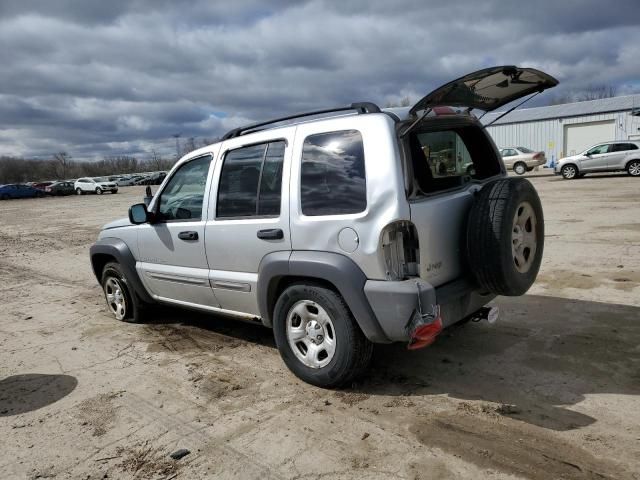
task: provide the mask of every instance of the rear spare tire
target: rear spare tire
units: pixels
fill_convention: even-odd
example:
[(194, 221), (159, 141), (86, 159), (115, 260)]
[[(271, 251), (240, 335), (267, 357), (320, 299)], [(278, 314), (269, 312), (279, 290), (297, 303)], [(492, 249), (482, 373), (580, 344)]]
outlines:
[(515, 296), (524, 294), (534, 282), (540, 267), (544, 243), (544, 220), (540, 199), (534, 187), (528, 180), (520, 178), (505, 178), (488, 183), (477, 194), (471, 209), (467, 226), (466, 244), (468, 263), (473, 275), (480, 286), (488, 291), (498, 295)]

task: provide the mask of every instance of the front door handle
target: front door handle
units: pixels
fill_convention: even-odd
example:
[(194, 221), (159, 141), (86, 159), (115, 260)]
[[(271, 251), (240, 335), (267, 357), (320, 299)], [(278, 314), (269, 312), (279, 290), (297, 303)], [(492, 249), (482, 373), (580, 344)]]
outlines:
[(198, 240), (199, 236), (198, 237), (198, 232), (194, 231), (183, 231), (185, 232), (181, 232), (178, 234), (178, 238), (187, 241), (193, 241)]
[(265, 240), (278, 240), (284, 238), (284, 234), (282, 229), (265, 229), (257, 231), (257, 238)]

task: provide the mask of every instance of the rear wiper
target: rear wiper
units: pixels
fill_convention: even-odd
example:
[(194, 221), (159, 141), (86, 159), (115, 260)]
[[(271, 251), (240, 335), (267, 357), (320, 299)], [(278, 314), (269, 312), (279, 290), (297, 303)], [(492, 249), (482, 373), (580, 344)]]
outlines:
[[(541, 93), (542, 89), (527, 98), (515, 106), (505, 112), (483, 127), (485, 127), (485, 128), (491, 125), (505, 116), (523, 104), (527, 102), (537, 95)], [(482, 118), (483, 114), (480, 118)], [(486, 111), (485, 114), (487, 113)]]

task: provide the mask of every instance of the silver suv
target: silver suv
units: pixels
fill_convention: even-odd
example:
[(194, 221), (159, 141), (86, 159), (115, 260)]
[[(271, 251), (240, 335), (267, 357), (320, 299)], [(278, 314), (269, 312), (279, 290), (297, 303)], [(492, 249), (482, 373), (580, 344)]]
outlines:
[[(410, 108), (382, 110), (370, 102), (291, 116), (231, 130), (221, 141), (188, 154), (176, 164), (151, 200), (130, 207), (129, 218), (106, 224), (90, 251), (92, 267), (104, 291), (109, 309), (118, 320), (139, 322), (149, 304), (160, 303), (232, 314), (273, 328), (276, 344), (286, 365), (301, 379), (318, 386), (331, 387), (347, 383), (368, 366), (374, 343), (406, 342), (411, 349), (430, 345), (444, 328), (463, 320), (486, 318), (495, 312), (484, 306), (497, 295), (523, 295), (535, 280), (542, 259), (544, 232), (543, 214), (537, 192), (526, 179), (508, 179), (498, 150), (470, 109), (493, 110), (518, 98), (557, 85), (556, 79), (536, 70), (506, 66), (478, 71), (442, 86)], [(457, 114), (435, 114), (439, 105), (460, 107)]]
[(557, 175), (562, 175), (564, 179), (571, 179), (580, 178), (588, 173), (605, 172), (626, 171), (630, 176), (640, 177), (640, 142), (634, 141), (626, 140), (624, 141), (608, 142), (595, 145), (578, 154), (560, 159), (555, 167), (554, 172)]

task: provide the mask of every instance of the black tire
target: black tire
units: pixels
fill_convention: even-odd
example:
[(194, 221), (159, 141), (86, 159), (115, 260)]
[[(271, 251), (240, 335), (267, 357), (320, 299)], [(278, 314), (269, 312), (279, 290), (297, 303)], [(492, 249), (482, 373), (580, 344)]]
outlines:
[(103, 192), (101, 188), (98, 187), (95, 189), (95, 193), (98, 195), (102, 195)]
[(81, 195), (83, 194), (82, 190), (78, 187), (75, 191), (77, 195)]
[(469, 165), (466, 169), (467, 175), (472, 176), (473, 176), (476, 174), (475, 167), (474, 165)]
[[(309, 284), (294, 284), (285, 289), (276, 302), (273, 318), (273, 325), (276, 344), (283, 360), (287, 366), (297, 377), (306, 382), (319, 387), (328, 388), (338, 387), (351, 381), (364, 372), (370, 363), (374, 345), (364, 335), (355, 321), (342, 297), (334, 291), (321, 285)], [(306, 365), (295, 355), (287, 336), (287, 318), (293, 307), (304, 301), (311, 301), (323, 308), (329, 316), (335, 332), (335, 351), (328, 364), (315, 368)]]
[(567, 180), (571, 180), (579, 177), (579, 172), (576, 166), (572, 164), (567, 164), (562, 167), (561, 172), (563, 178)]
[(497, 295), (516, 296), (524, 294), (534, 282), (540, 267), (544, 245), (544, 219), (540, 199), (533, 185), (527, 179), (511, 178), (497, 180), (485, 185), (477, 195), (471, 209), (468, 220), (466, 244), (468, 264), (478, 284), (484, 289)]
[[(144, 317), (147, 305), (135, 294), (120, 265), (116, 262), (109, 262), (104, 266), (102, 274), (101, 283), (109, 311), (117, 319), (129, 323), (143, 323)], [(109, 303), (107, 296), (107, 283), (110, 279), (114, 279), (121, 288), (121, 291), (124, 298), (125, 310), (122, 318), (118, 318), (112, 307)]]
[(45, 193), (41, 192), (37, 192), (39, 193), (36, 193), (36, 197), (38, 198), (42, 198), (45, 197)]
[(0, 196), (0, 200), (9, 200), (10, 198), (11, 197), (7, 194), (3, 194), (1, 195)]
[(640, 177), (640, 160), (631, 160), (627, 165), (626, 169), (628, 174), (635, 177)]
[(523, 162), (516, 162), (513, 167), (513, 171), (518, 175), (524, 175), (527, 171), (527, 167), (525, 163)]

